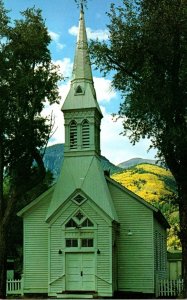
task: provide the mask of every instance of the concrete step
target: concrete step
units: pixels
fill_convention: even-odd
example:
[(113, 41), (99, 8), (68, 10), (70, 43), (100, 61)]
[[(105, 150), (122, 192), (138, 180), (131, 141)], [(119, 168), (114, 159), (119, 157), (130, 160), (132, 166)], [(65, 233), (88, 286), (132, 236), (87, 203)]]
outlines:
[(93, 297), (94, 299), (93, 294), (79, 293), (58, 293), (57, 295), (57, 299), (93, 299)]

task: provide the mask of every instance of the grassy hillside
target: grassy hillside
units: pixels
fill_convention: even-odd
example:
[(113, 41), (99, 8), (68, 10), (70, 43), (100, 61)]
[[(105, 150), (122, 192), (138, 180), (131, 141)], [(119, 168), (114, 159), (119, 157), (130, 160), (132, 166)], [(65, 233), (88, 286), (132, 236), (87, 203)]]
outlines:
[(160, 166), (149, 164), (139, 164), (123, 171), (122, 172), (114, 174), (111, 177), (115, 180), (123, 185), (127, 188), (135, 193), (145, 200), (161, 210), (167, 219), (171, 226), (168, 236), (168, 248), (176, 247), (180, 249), (180, 244), (179, 240), (177, 236), (177, 232), (179, 228), (178, 206), (175, 204), (177, 193), (175, 181), (170, 171), (165, 169)]
[(176, 186), (173, 177), (169, 171), (159, 166), (150, 164), (139, 164), (135, 166), (116, 174), (112, 174), (112, 178), (120, 183), (149, 202), (158, 201), (161, 196), (171, 195), (174, 192), (176, 192)]

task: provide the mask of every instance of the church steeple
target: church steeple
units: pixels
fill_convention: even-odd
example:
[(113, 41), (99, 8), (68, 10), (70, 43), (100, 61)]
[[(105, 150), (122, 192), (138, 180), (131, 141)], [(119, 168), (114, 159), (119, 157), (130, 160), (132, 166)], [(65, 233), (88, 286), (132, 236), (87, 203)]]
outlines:
[(93, 80), (92, 75), (92, 73), (90, 61), (88, 50), (87, 36), (86, 31), (84, 17), (83, 5), (81, 4), (80, 16), (79, 21), (79, 27), (77, 39), (77, 43), (75, 55), (74, 60), (73, 73), (72, 80), (81, 80), (79, 79), (88, 80)]
[(79, 25), (79, 30), (75, 54), (73, 71), (71, 84), (69, 92), (65, 100), (62, 110), (64, 114), (65, 126), (65, 135), (64, 158), (60, 175), (58, 179), (50, 205), (47, 217), (47, 220), (50, 220), (55, 212), (65, 203), (74, 201), (75, 195), (82, 195), (102, 209), (103, 213), (109, 215), (111, 219), (117, 220), (117, 216), (113, 205), (111, 196), (105, 179), (100, 157), (100, 127), (102, 114), (97, 101), (94, 86), (89, 56), (83, 9), (81, 7)]
[(64, 150), (65, 156), (78, 155), (86, 154), (87, 155), (100, 154), (100, 125), (102, 114), (96, 98), (96, 94), (94, 86), (89, 54), (86, 30), (84, 16), (83, 6), (81, 5), (79, 22), (79, 26), (74, 61), (71, 84), (70, 89), (62, 108), (64, 114), (65, 124), (65, 148)]

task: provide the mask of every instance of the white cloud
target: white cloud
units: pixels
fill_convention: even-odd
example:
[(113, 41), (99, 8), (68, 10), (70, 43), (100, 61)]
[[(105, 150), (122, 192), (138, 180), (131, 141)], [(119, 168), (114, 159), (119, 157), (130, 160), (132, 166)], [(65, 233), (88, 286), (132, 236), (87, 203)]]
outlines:
[(60, 35), (59, 34), (52, 31), (49, 31), (49, 34), (52, 40), (53, 41), (54, 41), (57, 46), (58, 49), (61, 50), (65, 47), (65, 44), (60, 43)]
[(123, 130), (122, 119), (114, 120), (110, 114), (107, 113), (104, 107), (101, 107), (103, 115), (104, 116), (102, 120), (101, 127), (101, 151), (102, 155), (109, 159), (109, 160), (115, 164), (119, 164), (120, 163), (136, 157), (147, 158), (153, 159), (156, 154), (156, 150), (150, 150), (148, 153), (147, 151), (150, 145), (150, 141), (146, 139), (143, 139), (138, 143), (134, 146), (132, 145), (127, 137), (120, 134)]
[(70, 80), (66, 82), (59, 85), (59, 91), (60, 97), (61, 99), (59, 104), (48, 105), (50, 104), (48, 103), (46, 103), (45, 107), (42, 113), (43, 116), (48, 117), (52, 115), (53, 117), (53, 132), (52, 136), (49, 141), (48, 146), (59, 143), (64, 143), (65, 141), (64, 122), (64, 117), (62, 112), (61, 109), (66, 97), (70, 87)]
[[(99, 41), (108, 40), (109, 36), (109, 33), (107, 29), (101, 30), (103, 29), (93, 30), (91, 28), (87, 27), (86, 30), (88, 39), (92, 39), (94, 40), (98, 39)], [(78, 27), (76, 26), (72, 26), (68, 31), (71, 35), (76, 36), (77, 36), (78, 32)]]
[(64, 143), (64, 119), (62, 111), (61, 113), (61, 108), (62, 104), (56, 104), (50, 105), (47, 103), (42, 113), (43, 116), (52, 116), (53, 118), (53, 124), (52, 135), (49, 141), (48, 146), (58, 143)]
[(49, 34), (52, 40), (54, 41), (58, 41), (60, 36), (58, 36), (60, 35), (54, 32), (50, 31), (49, 30)]
[(88, 39), (93, 39), (93, 40), (97, 39), (101, 41), (104, 40), (108, 40), (109, 36), (109, 33), (107, 29), (101, 30), (95, 30), (95, 31), (90, 28), (85, 29), (87, 30), (87, 33)]
[(94, 85), (96, 90), (97, 98), (98, 102), (104, 101), (109, 102), (109, 101), (117, 96), (116, 92), (112, 89), (111, 84), (111, 80), (106, 79), (101, 77), (95, 77), (93, 78), (94, 82)]
[(64, 76), (62, 77), (66, 77), (70, 78), (72, 73), (73, 63), (72, 64), (71, 59), (66, 57), (67, 58), (65, 58), (62, 60), (57, 60), (53, 62), (54, 64), (59, 66), (60, 70), (60, 73)]
[(75, 36), (77, 36), (78, 32), (78, 27), (76, 26), (71, 26), (73, 27), (69, 28), (68, 32), (72, 35)]

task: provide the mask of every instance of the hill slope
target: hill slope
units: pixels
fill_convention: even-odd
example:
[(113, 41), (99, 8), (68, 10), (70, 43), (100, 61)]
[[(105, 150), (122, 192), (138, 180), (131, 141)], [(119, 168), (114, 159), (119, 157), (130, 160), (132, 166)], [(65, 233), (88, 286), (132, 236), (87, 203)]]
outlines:
[(175, 181), (171, 173), (167, 170), (159, 166), (150, 164), (137, 164), (137, 165), (121, 172), (116, 174), (112, 174), (112, 178), (120, 183), (144, 199), (149, 202), (158, 201), (161, 197), (165, 197), (167, 195), (172, 195), (172, 193), (176, 193), (176, 188)]
[(156, 207), (160, 209), (167, 219), (171, 227), (169, 231), (168, 238), (168, 248), (176, 247), (180, 249), (180, 243), (178, 238), (177, 233), (179, 229), (179, 223), (178, 206), (174, 203), (176, 203), (177, 192), (176, 185), (175, 181), (170, 171), (166, 169), (156, 165), (146, 164), (139, 164), (135, 166), (121, 172), (117, 174), (113, 174), (111, 177), (118, 182), (145, 200), (149, 202)]

